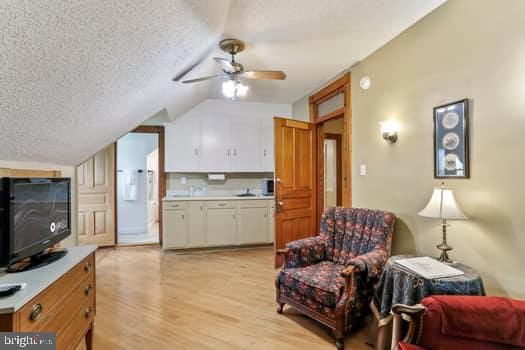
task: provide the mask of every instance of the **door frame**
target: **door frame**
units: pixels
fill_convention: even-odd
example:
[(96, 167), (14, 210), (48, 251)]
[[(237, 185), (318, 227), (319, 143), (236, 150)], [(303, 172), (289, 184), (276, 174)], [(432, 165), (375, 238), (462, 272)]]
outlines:
[[(158, 126), (140, 125), (128, 133), (139, 133), (158, 134), (158, 150), (159, 148), (158, 157), (158, 191), (159, 203), (158, 207), (159, 227), (159, 243), (137, 244), (135, 245), (155, 245), (159, 244), (162, 245), (163, 221), (162, 215), (163, 205), (162, 197), (164, 199), (166, 192), (165, 155), (165, 130), (164, 126)], [(118, 199), (117, 172), (117, 157), (118, 155), (117, 142), (115, 142), (115, 170), (114, 174), (115, 180), (115, 210), (114, 208), (115, 216), (115, 245), (118, 245), (118, 218), (117, 203)]]
[[(351, 171), (352, 149), (352, 131), (351, 86), (351, 73), (345, 73), (345, 74), (309, 97), (309, 106), (310, 122), (316, 125), (318, 138), (316, 154), (317, 154), (317, 172), (316, 177), (318, 184), (317, 196), (318, 200), (317, 205), (317, 226), (319, 226), (321, 216), (324, 209), (324, 183), (323, 179), (324, 167), (323, 154), (324, 140), (323, 123), (330, 120), (342, 117), (344, 125), (343, 140), (343, 164), (345, 171), (345, 176), (342, 180), (343, 195), (342, 201), (342, 205), (346, 207), (351, 207), (352, 203), (352, 175)], [(326, 101), (340, 93), (344, 93), (344, 106), (339, 108), (324, 115), (318, 116), (318, 105)]]

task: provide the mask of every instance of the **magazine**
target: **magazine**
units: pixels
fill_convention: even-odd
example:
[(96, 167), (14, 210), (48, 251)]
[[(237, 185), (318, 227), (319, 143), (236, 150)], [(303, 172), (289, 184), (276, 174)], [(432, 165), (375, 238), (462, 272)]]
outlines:
[(463, 272), (444, 263), (440, 262), (435, 259), (428, 257), (416, 257), (414, 258), (410, 258), (395, 260), (395, 264), (396, 263), (425, 278), (426, 279), (431, 279), (449, 277), (463, 275)]

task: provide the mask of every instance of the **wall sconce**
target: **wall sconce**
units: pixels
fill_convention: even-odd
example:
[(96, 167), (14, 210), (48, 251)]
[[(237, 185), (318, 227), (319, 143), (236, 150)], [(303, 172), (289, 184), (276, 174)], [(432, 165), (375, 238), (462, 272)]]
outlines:
[(383, 139), (389, 143), (394, 143), (397, 141), (399, 128), (399, 123), (392, 119), (389, 120), (380, 122), (380, 128)]

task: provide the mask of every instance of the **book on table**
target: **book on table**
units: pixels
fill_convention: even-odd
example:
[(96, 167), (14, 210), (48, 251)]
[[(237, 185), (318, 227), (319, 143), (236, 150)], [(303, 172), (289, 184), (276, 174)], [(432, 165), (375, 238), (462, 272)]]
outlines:
[(427, 279), (443, 278), (448, 277), (459, 276), (465, 273), (444, 263), (438, 261), (430, 257), (424, 257), (418, 257), (402, 259), (397, 260), (394, 262), (405, 268)]

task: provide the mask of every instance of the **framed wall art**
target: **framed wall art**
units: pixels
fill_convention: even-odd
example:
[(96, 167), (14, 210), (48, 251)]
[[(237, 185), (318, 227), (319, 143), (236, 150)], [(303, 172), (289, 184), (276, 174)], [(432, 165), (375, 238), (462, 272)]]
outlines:
[(434, 177), (439, 179), (446, 178), (470, 178), (469, 170), (470, 166), (469, 161), (469, 117), (468, 98), (458, 101), (433, 108), (434, 128)]

